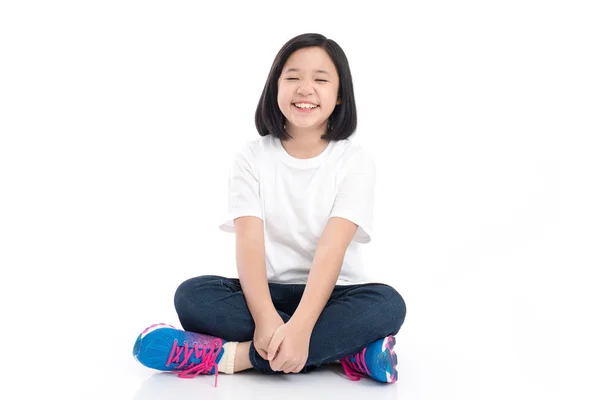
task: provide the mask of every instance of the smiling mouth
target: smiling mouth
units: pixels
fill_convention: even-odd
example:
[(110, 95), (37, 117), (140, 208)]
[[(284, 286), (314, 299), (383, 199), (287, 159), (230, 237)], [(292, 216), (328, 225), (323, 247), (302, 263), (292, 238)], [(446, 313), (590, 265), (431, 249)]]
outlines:
[[(291, 103), (293, 104), (295, 108), (302, 110), (310, 110), (320, 107), (317, 105), (311, 105), (304, 103)], [(299, 104), (301, 105), (303, 106), (299, 106)]]

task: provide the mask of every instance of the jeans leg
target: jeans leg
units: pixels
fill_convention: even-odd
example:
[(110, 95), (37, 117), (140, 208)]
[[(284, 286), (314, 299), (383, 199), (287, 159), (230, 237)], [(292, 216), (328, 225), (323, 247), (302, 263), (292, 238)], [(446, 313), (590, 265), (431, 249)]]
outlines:
[[(362, 348), (376, 340), (399, 331), (406, 315), (406, 306), (403, 299), (396, 290), (386, 284), (370, 283), (365, 285), (336, 286), (327, 304), (321, 314), (313, 330), (310, 341), (309, 356), (303, 372), (307, 372), (324, 364), (336, 361), (346, 356), (358, 353)], [(182, 326), (185, 330), (212, 335), (231, 341), (252, 341), (255, 328), (254, 320), (248, 308), (238, 280), (218, 276), (208, 275), (189, 279), (181, 284), (175, 293), (175, 307)], [(268, 284), (275, 305), (290, 299), (291, 303), (298, 303), (306, 285), (290, 285)], [(249, 357), (254, 368), (263, 373), (277, 373), (270, 368), (269, 361), (262, 358), (256, 351), (252, 342), (250, 348)], [(284, 322), (290, 320), (290, 315), (277, 309)]]
[[(182, 326), (184, 330), (211, 335), (230, 341), (244, 342), (251, 341), (249, 356), (252, 366), (263, 373), (266, 369), (270, 370), (268, 360), (264, 360), (256, 351), (253, 341), (255, 326), (253, 318), (249, 310), (238, 279), (234, 279), (211, 275), (205, 275), (186, 280), (179, 286), (175, 294), (175, 307)], [(294, 309), (298, 300), (294, 296), (294, 287), (290, 285), (274, 284), (269, 283), (269, 287), (274, 306), (284, 322), (289, 321), (290, 315), (280, 309), (288, 310)]]
[[(255, 326), (253, 318), (249, 310), (238, 280), (214, 275), (206, 275), (188, 279), (181, 284), (176, 291), (174, 299), (175, 308), (182, 326), (184, 330), (216, 336), (225, 340), (242, 342), (253, 340)], [(278, 311), (283, 320), (287, 321), (290, 317), (286, 313)]]
[(404, 321), (406, 313), (406, 304), (400, 294), (391, 286), (379, 283), (370, 283), (345, 287), (336, 286), (333, 295), (321, 314), (313, 331), (310, 344), (311, 348), (307, 364), (317, 366), (335, 361), (347, 356), (356, 354), (369, 344), (388, 335), (394, 335), (398, 333)]
[[(344, 357), (356, 354), (369, 344), (384, 337), (398, 333), (406, 315), (406, 306), (404, 300), (396, 290), (390, 286), (378, 283), (370, 283), (357, 285), (336, 286), (329, 300), (316, 323), (311, 336), (309, 347), (309, 356), (302, 372), (308, 372), (324, 364), (331, 363)], [(271, 369), (268, 360), (264, 360), (256, 352), (250, 351), (250, 361), (256, 369), (265, 374), (282, 373)], [(306, 285), (297, 285), (299, 292), (294, 295), (301, 298)]]

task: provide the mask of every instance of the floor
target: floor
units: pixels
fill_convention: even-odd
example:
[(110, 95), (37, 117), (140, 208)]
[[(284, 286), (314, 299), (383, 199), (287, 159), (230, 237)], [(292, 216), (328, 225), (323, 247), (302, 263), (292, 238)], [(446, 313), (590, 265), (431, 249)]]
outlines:
[[(191, 379), (183, 379), (171, 374), (151, 370), (138, 363), (131, 354), (135, 336), (133, 326), (124, 321), (118, 324), (98, 327), (86, 337), (73, 337), (72, 346), (61, 349), (60, 368), (53, 368), (49, 365), (43, 365), (44, 374), (42, 379), (27, 378), (27, 373), (20, 374), (29, 393), (25, 398), (45, 398), (49, 393), (71, 399), (123, 399), (128, 400), (191, 399), (305, 399), (309, 398), (322, 399), (441, 399), (446, 400), (526, 398), (560, 399), (558, 364), (538, 364), (539, 371), (530, 371), (526, 363), (517, 364), (503, 345), (481, 352), (476, 341), (472, 347), (449, 349), (445, 342), (436, 343), (424, 337), (422, 341), (415, 340), (411, 328), (398, 334), (399, 381), (394, 384), (382, 384), (366, 378), (356, 382), (348, 380), (340, 365), (328, 365), (308, 374), (266, 376), (254, 371), (247, 371), (234, 375), (220, 374), (215, 388), (215, 376), (201, 376)], [(33, 364), (30, 373), (34, 373), (36, 368)]]
[[(599, 373), (597, 333), (592, 305), (598, 302), (585, 302), (586, 294), (596, 291), (597, 282), (590, 280), (581, 281), (578, 292), (556, 280), (540, 282), (539, 274), (520, 268), (519, 279), (514, 279), (514, 274), (496, 274), (501, 267), (425, 279), (415, 275), (410, 277), (411, 285), (399, 280), (391, 281), (407, 301), (407, 317), (397, 337), (399, 380), (392, 386), (366, 379), (355, 382), (348, 379), (339, 365), (329, 365), (308, 374), (266, 376), (253, 371), (230, 375), (220, 374), (215, 388), (213, 376), (199, 376), (191, 380), (150, 370), (138, 363), (131, 354), (137, 335), (150, 324), (164, 322), (180, 327), (173, 305), (173, 291), (184, 278), (195, 273), (192, 269), (176, 272), (157, 269), (147, 272), (144, 264), (137, 262), (140, 271), (114, 268), (104, 275), (72, 270), (67, 274), (31, 279), (24, 275), (19, 280), (28, 284), (4, 301), (3, 357), (1, 395), (9, 393), (11, 398), (35, 399), (40, 398), (124, 400), (193, 399), (339, 399), (468, 400), (545, 399), (598, 399), (595, 382)], [(569, 299), (585, 307), (566, 303)], [(28, 303), (27, 308), (10, 305)]]

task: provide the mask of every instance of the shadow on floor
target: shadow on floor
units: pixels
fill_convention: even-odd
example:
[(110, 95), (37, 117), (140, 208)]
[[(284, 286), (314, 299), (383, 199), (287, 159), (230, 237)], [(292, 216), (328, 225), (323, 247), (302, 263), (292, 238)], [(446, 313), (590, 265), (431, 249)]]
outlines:
[(169, 399), (186, 400), (257, 399), (279, 398), (288, 400), (313, 398), (314, 400), (327, 399), (368, 399), (372, 396), (378, 400), (391, 400), (397, 398), (397, 385), (402, 383), (390, 384), (381, 383), (365, 377), (359, 381), (352, 381), (344, 374), (341, 366), (329, 364), (305, 374), (287, 374), (265, 375), (253, 370), (249, 370), (233, 375), (219, 374), (218, 378), (217, 387), (214, 388), (215, 376), (200, 375), (192, 379), (185, 379), (169, 373), (156, 373), (144, 381), (132, 400), (158, 400)]

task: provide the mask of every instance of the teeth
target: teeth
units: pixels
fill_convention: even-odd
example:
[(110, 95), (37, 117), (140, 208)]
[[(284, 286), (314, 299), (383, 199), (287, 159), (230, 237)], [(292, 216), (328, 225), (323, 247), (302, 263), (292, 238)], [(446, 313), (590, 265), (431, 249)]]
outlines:
[(305, 103), (295, 103), (294, 105), (299, 108), (315, 108), (318, 106)]

